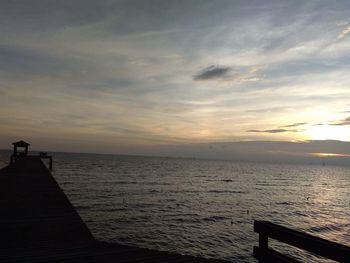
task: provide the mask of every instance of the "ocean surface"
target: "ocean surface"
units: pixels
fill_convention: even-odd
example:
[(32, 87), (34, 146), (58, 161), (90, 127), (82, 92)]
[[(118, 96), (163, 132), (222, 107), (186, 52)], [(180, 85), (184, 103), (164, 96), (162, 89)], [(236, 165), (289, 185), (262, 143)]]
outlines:
[[(253, 246), (257, 245), (258, 235), (253, 232), (253, 220), (267, 220), (295, 229), (303, 230), (318, 236), (342, 243), (350, 246), (350, 167), (313, 165), (292, 165), (172, 158), (145, 157), (114, 155), (52, 153), (54, 160), (54, 176), (97, 239), (149, 248), (205, 257), (226, 259), (235, 262), (256, 262), (252, 255)], [(274, 241), (271, 245), (280, 251), (286, 251), (303, 261), (328, 262), (295, 249), (291, 249)], [(8, 163), (10, 152), (0, 150), (0, 168)]]

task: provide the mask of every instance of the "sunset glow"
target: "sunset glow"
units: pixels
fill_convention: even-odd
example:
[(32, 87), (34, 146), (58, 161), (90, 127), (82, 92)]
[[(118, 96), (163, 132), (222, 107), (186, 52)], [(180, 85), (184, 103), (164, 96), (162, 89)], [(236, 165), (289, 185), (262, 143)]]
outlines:
[(350, 157), (350, 154), (346, 154), (330, 153), (311, 153), (311, 155), (319, 157)]
[(315, 140), (333, 140), (348, 141), (350, 138), (350, 131), (349, 127), (341, 126), (330, 125), (326, 125), (320, 124), (322, 125), (313, 126), (309, 128), (306, 132), (310, 139)]

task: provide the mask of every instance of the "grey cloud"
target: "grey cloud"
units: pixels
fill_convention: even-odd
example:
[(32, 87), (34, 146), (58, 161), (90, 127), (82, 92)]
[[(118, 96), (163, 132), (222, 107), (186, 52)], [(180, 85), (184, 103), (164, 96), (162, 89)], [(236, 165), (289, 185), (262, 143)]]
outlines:
[(71, 26), (76, 26), (94, 23), (99, 21), (114, 10), (114, 5), (113, 1), (105, 1), (83, 0), (67, 1), (45, 0), (47, 1), (33, 0), (29, 2), (24, 0), (14, 1), (5, 1), (1, 1), (0, 7), (0, 15), (2, 23), (7, 26), (11, 25), (11, 30), (24, 30), (22, 29), (38, 31), (39, 27), (42, 32), (52, 29), (56, 29)]
[(76, 58), (59, 56), (55, 54), (49, 54), (42, 51), (29, 48), (25, 48), (16, 46), (0, 45), (0, 70), (3, 72), (7, 72), (12, 74), (16, 74), (17, 77), (22, 74), (25, 75), (37, 75), (35, 74), (42, 75), (49, 74), (56, 75), (60, 75), (66, 73), (72, 73), (76, 74), (79, 72), (90, 69), (91, 71), (91, 65), (85, 61)]
[[(245, 1), (215, 0), (194, 0), (190, 1), (186, 0), (171, 1), (155, 0), (138, 1), (132, 0), (123, 1), (119, 1), (120, 5), (116, 6), (122, 8), (123, 12), (119, 13), (119, 17), (113, 21), (114, 27), (109, 28), (119, 33), (135, 33), (145, 31), (161, 30), (173, 28), (188, 30), (189, 28), (204, 29), (212, 28), (218, 25), (212, 21), (220, 21), (217, 23), (226, 23), (226, 20), (232, 21), (236, 21), (243, 18), (254, 17), (250, 10), (260, 9), (252, 2), (247, 5)], [(272, 7), (274, 4), (266, 4), (264, 5)], [(127, 23), (118, 23), (126, 20)], [(117, 25), (123, 24), (123, 28)], [(259, 3), (258, 0), (253, 2)], [(196, 44), (192, 46), (198, 47)], [(216, 40), (214, 37), (212, 40)], [(133, 19), (128, 18), (133, 17)]]
[[(327, 2), (312, 2), (286, 1), (279, 4), (277, 9), (272, 10), (269, 20), (272, 25), (276, 26), (277, 31), (272, 31), (272, 33), (265, 36), (261, 42), (265, 51), (269, 52), (271, 51), (282, 52), (296, 46), (301, 45), (304, 43), (310, 43), (316, 39), (323, 43), (334, 40), (339, 32), (339, 27), (335, 26), (335, 20), (347, 20), (347, 12), (349, 8), (349, 2), (345, 1), (338, 1), (330, 6)], [(279, 15), (272, 15), (277, 11)], [(333, 39), (327, 39), (327, 37), (331, 37)], [(328, 32), (328, 34), (324, 34), (324, 32)]]
[(298, 132), (298, 130), (281, 129), (269, 129), (267, 130), (247, 130), (247, 132), (260, 133), (278, 133), (293, 132)]
[[(77, 54), (72, 54), (68, 52), (59, 52), (55, 53), (28, 47), (0, 45), (0, 69), (3, 79), (17, 79), (28, 76), (33, 77), (40, 77), (49, 78), (53, 81), (56, 80), (61, 82), (68, 83), (72, 93), (81, 90), (94, 90), (98, 91), (105, 90), (130, 88), (135, 82), (135, 81), (117, 72), (111, 72), (110, 68), (102, 62), (108, 62), (94, 59), (94, 57), (84, 56)], [(123, 61), (123, 59), (118, 57), (114, 57), (110, 59), (115, 59), (119, 61)], [(99, 89), (95, 89), (98, 85)]]
[(282, 106), (280, 107), (275, 107), (265, 108), (257, 109), (247, 110), (244, 112), (255, 113), (261, 113), (276, 112), (285, 111), (292, 108), (293, 107), (286, 107)]
[[(347, 58), (341, 58), (337, 57), (326, 60), (314, 56), (314, 54), (310, 54), (312, 55), (302, 58), (294, 58), (290, 61), (284, 61), (277, 63), (269, 65), (269, 67), (264, 70), (263, 73), (268, 76), (273, 76), (277, 79), (282, 79), (283, 77), (287, 77), (286, 82), (290, 82), (291, 81), (290, 77), (294, 77), (296, 76), (299, 78), (304, 75), (313, 75), (317, 76), (326, 72), (327, 73), (338, 70), (338, 63), (345, 65), (349, 65), (349, 56), (344, 56)], [(277, 85), (288, 84), (279, 82)], [(271, 85), (271, 83), (268, 84)]]
[(206, 80), (219, 79), (226, 76), (230, 69), (229, 67), (219, 66), (213, 66), (213, 65), (206, 68), (201, 72), (194, 76), (194, 80)]
[[(98, 27), (100, 33), (108, 32), (119, 36), (150, 31), (165, 30), (174, 28), (187, 30), (190, 27), (202, 28), (214, 26), (212, 21), (222, 21), (222, 17), (228, 17), (232, 20), (244, 17), (248, 15), (252, 16), (250, 9), (246, 8), (244, 1), (236, 1), (234, 2), (225, 0), (217, 1), (199, 0), (189, 1), (182, 0), (176, 1), (148, 0), (143, 1), (125, 0), (102, 0), (98, 1), (92, 0), (59, 1), (53, 0), (39, 1), (41, 0), (33, 0), (29, 2), (24, 0), (14, 1), (9, 1), (5, 0), (0, 2), (0, 19), (10, 30), (5, 30), (10, 34), (12, 30), (17, 30), (25, 32), (24, 28), (35, 31), (39, 28), (42, 31), (50, 32), (50, 29), (61, 29), (72, 26), (93, 25)], [(254, 5), (249, 5), (248, 6), (254, 9)]]
[(338, 126), (345, 126), (350, 125), (350, 117), (346, 118), (342, 120), (332, 123), (331, 124), (331, 125)]
[(294, 123), (289, 125), (281, 126), (281, 128), (286, 128), (295, 127), (302, 126), (307, 124), (307, 122), (303, 122), (299, 123)]

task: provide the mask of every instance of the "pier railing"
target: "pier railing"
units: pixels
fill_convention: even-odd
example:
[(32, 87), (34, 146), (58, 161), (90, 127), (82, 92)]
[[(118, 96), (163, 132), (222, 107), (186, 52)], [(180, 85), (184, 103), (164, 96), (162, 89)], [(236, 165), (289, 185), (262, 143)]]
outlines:
[(300, 262), (292, 258), (282, 254), (268, 247), (268, 239), (271, 238), (298, 248), (326, 258), (340, 262), (350, 262), (350, 247), (307, 234), (306, 233), (294, 230), (266, 221), (254, 221), (254, 232), (259, 233), (259, 247), (254, 247), (254, 257), (258, 259), (261, 262)]
[(51, 172), (53, 169), (53, 163), (52, 156), (47, 155), (47, 153), (45, 152), (40, 152), (39, 155), (40, 158), (43, 159), (48, 159), (49, 161), (49, 168)]

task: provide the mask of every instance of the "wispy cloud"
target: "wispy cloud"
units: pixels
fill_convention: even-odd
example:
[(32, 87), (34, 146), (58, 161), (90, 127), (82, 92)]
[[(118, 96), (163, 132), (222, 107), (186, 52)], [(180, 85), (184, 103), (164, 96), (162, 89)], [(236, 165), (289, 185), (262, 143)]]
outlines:
[(342, 120), (336, 121), (330, 124), (330, 125), (339, 126), (343, 126), (350, 125), (350, 117), (348, 117)]
[(342, 32), (338, 34), (338, 39), (342, 39), (346, 37), (350, 32), (350, 26), (348, 26), (344, 28)]
[(268, 129), (266, 130), (247, 130), (247, 132), (258, 133), (278, 133), (293, 132), (298, 132), (298, 130), (284, 129)]
[(222, 78), (226, 76), (230, 70), (230, 67), (222, 66), (215, 66), (213, 65), (206, 68), (196, 75), (194, 76), (194, 80), (207, 80), (218, 79)]
[[(45, 131), (49, 143), (56, 138), (68, 140), (77, 134), (84, 133), (86, 141), (91, 142), (100, 138), (109, 138), (101, 147), (114, 147), (112, 141), (149, 141), (158, 138), (163, 142), (166, 138), (194, 142), (242, 140), (278, 139), (293, 140), (310, 138), (298, 131), (303, 130), (302, 121), (308, 121), (310, 128), (313, 123), (334, 124), (345, 130), (347, 114), (336, 111), (349, 109), (350, 91), (350, 78), (348, 72), (350, 58), (348, 41), (333, 41), (338, 36), (344, 40), (349, 37), (348, 15), (350, 7), (349, 1), (341, 0), (336, 3), (281, 1), (273, 0), (262, 3), (258, 1), (161, 1), (77, 0), (73, 2), (32, 0), (23, 2), (20, 6), (14, 1), (0, 1), (0, 95), (0, 137), (13, 136), (20, 126), (24, 133), (41, 134)], [(28, 120), (38, 120), (35, 124), (13, 119), (13, 115)], [(66, 113), (85, 116), (86, 119), (69, 117)], [(58, 119), (58, 123), (47, 125), (48, 121)], [(339, 21), (335, 27), (334, 21)]]
[(336, 24), (338, 26), (344, 26), (349, 25), (349, 22), (344, 20), (339, 20), (341, 21), (337, 21)]
[(263, 113), (278, 112), (285, 111), (291, 108), (292, 107), (277, 106), (279, 107), (271, 107), (256, 109), (247, 110), (244, 112), (255, 113)]
[(295, 123), (287, 125), (281, 126), (279, 127), (284, 128), (297, 127), (302, 126), (307, 124), (307, 122), (302, 122), (298, 123)]

